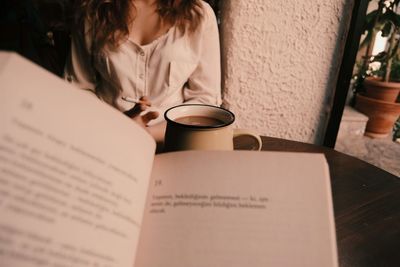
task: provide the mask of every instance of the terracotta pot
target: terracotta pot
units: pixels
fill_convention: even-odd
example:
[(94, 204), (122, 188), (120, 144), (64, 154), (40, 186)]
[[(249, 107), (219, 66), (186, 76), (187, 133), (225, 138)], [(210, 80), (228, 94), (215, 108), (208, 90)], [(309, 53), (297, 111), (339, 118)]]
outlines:
[(389, 135), (392, 132), (393, 126), (400, 114), (400, 103), (394, 103), (378, 100), (371, 98), (358, 94), (356, 97), (356, 103), (355, 108), (369, 117), (365, 131), (365, 135), (376, 138), (385, 137)]
[(396, 100), (399, 94), (400, 90), (400, 82), (384, 82), (376, 78), (372, 77), (369, 77), (365, 79), (363, 84), (366, 91), (365, 96), (379, 100), (381, 100), (389, 102), (396, 102)]

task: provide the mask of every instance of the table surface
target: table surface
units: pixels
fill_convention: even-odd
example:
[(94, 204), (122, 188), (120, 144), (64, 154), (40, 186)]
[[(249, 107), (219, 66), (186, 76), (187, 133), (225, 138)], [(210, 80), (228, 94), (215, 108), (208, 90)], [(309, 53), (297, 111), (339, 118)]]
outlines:
[[(400, 266), (400, 178), (361, 160), (326, 147), (270, 137), (262, 137), (264, 151), (281, 151), (300, 152), (321, 153), (325, 154), (330, 170), (336, 229), (339, 259), (339, 267)], [(235, 149), (244, 149), (249, 147), (249, 142), (235, 140)]]

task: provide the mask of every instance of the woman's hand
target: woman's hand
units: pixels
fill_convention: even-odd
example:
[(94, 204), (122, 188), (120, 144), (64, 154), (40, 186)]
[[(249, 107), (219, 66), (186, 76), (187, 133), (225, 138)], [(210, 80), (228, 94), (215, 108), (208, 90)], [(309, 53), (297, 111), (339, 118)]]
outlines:
[(151, 106), (151, 104), (147, 97), (143, 96), (142, 98), (141, 96), (139, 103), (135, 104), (135, 106), (131, 109), (124, 112), (124, 114), (131, 118), (137, 123), (143, 127), (146, 127), (148, 123), (152, 120), (157, 118), (159, 115), (159, 113), (155, 111), (150, 111), (142, 115), (140, 115), (141, 113)]

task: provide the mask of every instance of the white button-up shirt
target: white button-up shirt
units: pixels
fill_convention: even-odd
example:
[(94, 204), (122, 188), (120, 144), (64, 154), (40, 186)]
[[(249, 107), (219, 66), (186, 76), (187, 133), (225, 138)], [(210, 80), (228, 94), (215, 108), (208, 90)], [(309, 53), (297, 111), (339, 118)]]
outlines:
[[(221, 82), (219, 37), (217, 24), (214, 12), (207, 3), (202, 2), (203, 11), (203, 18), (197, 29), (192, 33), (187, 30), (184, 34), (175, 26), (171, 27), (168, 32), (150, 43), (145, 45), (139, 45), (128, 39), (124, 42), (114, 51), (104, 51), (101, 56), (93, 57), (90, 53), (90, 36), (86, 36), (85, 40), (74, 37), (72, 42), (71, 57), (67, 60), (65, 76), (68, 80), (80, 88), (94, 91), (96, 86), (102, 86), (106, 91), (108, 87), (121, 88), (121, 94), (117, 101), (117, 108), (124, 111), (132, 107), (132, 104), (122, 100), (123, 96), (134, 98), (139, 98), (146, 95), (153, 105), (162, 111), (172, 106), (184, 103), (204, 103), (214, 105), (221, 105)], [(91, 64), (96, 64), (96, 69), (100, 75), (97, 81)]]

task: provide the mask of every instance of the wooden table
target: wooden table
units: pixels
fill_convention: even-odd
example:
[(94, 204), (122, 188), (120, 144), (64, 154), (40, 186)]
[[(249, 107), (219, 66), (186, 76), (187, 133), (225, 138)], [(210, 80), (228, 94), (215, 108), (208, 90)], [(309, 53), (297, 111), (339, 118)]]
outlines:
[[(262, 137), (264, 151), (281, 151), (302, 152), (321, 153), (325, 154), (329, 165), (333, 197), (339, 260), (340, 267), (379, 267), (400, 266), (400, 178), (361, 160), (326, 147), (269, 137)], [(249, 147), (249, 143), (244, 140), (235, 140), (235, 148), (244, 149)]]

